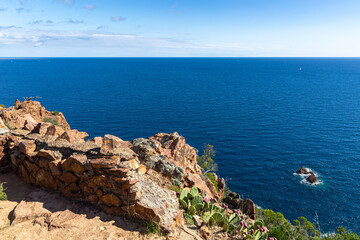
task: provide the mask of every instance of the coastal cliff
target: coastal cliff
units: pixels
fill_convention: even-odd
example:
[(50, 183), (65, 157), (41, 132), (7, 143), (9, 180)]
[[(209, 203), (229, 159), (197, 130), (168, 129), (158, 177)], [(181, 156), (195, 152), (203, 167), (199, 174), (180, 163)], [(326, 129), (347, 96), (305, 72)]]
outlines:
[[(216, 178), (218, 188), (204, 175), (196, 160), (197, 155), (194, 148), (185, 143), (185, 139), (176, 132), (171, 134), (160, 133), (148, 138), (139, 138), (132, 141), (124, 141), (118, 137), (111, 135), (107, 135), (86, 140), (89, 134), (70, 128), (62, 112), (48, 111), (38, 102), (29, 100), (22, 102), (17, 100), (12, 107), (0, 109), (0, 128), (2, 132), (0, 136), (0, 172), (13, 171), (28, 184), (57, 192), (70, 199), (86, 201), (100, 208), (105, 212), (112, 215), (129, 215), (154, 222), (169, 232), (183, 222), (183, 213), (180, 209), (178, 200), (175, 192), (168, 189), (172, 184), (184, 188), (190, 188), (195, 186), (209, 197), (220, 200), (224, 193), (225, 184), (224, 179)], [(22, 219), (13, 219), (18, 222)]]

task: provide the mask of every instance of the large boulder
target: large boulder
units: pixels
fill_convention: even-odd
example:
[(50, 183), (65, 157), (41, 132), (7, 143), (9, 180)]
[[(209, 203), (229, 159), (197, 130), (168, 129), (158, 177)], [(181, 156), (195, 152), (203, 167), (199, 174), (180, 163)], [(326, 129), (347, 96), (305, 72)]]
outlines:
[(304, 167), (306, 166), (302, 166), (297, 172), (299, 174), (308, 174), (311, 173), (307, 170), (308, 169)]
[(318, 182), (318, 180), (314, 173), (312, 172), (310, 172), (310, 176), (306, 178), (307, 182), (313, 184), (314, 184)]
[(81, 132), (75, 129), (71, 130), (69, 130), (65, 131), (62, 135), (57, 138), (59, 139), (63, 139), (69, 142), (70, 143), (80, 142), (84, 142), (84, 139), (88, 137), (89, 135), (85, 132)]

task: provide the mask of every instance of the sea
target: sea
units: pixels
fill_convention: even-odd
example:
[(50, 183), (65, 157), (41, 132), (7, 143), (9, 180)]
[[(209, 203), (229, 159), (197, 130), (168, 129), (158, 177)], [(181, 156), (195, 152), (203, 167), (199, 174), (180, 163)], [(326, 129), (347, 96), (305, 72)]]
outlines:
[[(220, 169), (216, 173), (225, 179), (228, 187), (243, 197), (252, 199), (258, 207), (280, 212), (291, 221), (302, 215), (312, 221), (317, 216), (322, 232), (334, 232), (339, 225), (360, 234), (360, 58), (1, 58), (0, 63), (0, 103), (10, 107), (15, 100), (33, 96), (41, 96), (39, 100), (47, 109), (63, 112), (71, 127), (88, 132), (91, 137), (113, 134), (125, 140), (130, 140), (141, 137), (146, 138), (160, 132), (177, 132), (185, 137), (187, 142), (201, 153), (205, 144), (212, 144), (216, 151), (215, 161)], [(294, 173), (303, 165), (315, 172), (319, 180), (317, 185), (306, 184), (305, 178)]]

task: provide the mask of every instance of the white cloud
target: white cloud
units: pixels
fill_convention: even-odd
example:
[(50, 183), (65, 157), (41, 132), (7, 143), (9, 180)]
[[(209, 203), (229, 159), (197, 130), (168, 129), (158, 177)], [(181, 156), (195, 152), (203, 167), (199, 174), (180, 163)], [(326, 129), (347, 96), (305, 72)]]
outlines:
[(66, 21), (67, 23), (74, 24), (82, 24), (85, 22), (82, 20), (78, 20), (68, 19), (70, 20)]
[(85, 8), (88, 10), (92, 10), (96, 8), (96, 5), (85, 5)]
[(52, 25), (53, 23), (53, 21), (51, 20), (45, 20), (47, 21), (39, 20), (35, 20), (31, 22), (29, 22), (29, 24), (36, 25)]
[(115, 16), (117, 17), (111, 17), (110, 20), (114, 22), (125, 21), (126, 19), (126, 18), (119, 16)]
[(70, 5), (74, 4), (76, 2), (73, 0), (54, 0), (52, 1), (60, 2)]
[(14, 9), (18, 12), (16, 13), (29, 12), (30, 12), (30, 9), (26, 9), (21, 7), (22, 8), (18, 8)]

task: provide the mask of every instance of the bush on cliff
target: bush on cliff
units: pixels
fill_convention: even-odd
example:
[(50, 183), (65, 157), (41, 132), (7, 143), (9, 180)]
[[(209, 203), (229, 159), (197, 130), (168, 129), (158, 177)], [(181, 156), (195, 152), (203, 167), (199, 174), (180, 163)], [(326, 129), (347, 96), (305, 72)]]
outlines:
[(206, 175), (213, 184), (215, 187), (217, 192), (219, 191), (218, 186), (218, 182), (217, 182), (215, 177), (213, 173), (210, 172), (206, 174)]
[(46, 118), (42, 121), (47, 122), (48, 122), (54, 125), (59, 126), (59, 122), (58, 124), (57, 120), (50, 118)]
[(204, 146), (203, 155), (201, 156), (197, 156), (197, 161), (199, 165), (203, 169), (205, 174), (209, 172), (213, 172), (218, 170), (217, 164), (216, 164), (212, 158), (217, 155), (216, 154), (216, 152), (213, 145), (208, 144)]
[(316, 227), (304, 217), (300, 217), (294, 221), (294, 226), (280, 213), (276, 213), (272, 210), (266, 208), (265, 210), (257, 208), (256, 211), (256, 217), (263, 220), (265, 224), (269, 229), (268, 237), (275, 237), (279, 240), (295, 239), (302, 240), (312, 239), (316, 239), (320, 236), (320, 232), (314, 228)]
[(0, 108), (6, 108), (4, 104), (0, 104)]
[(0, 183), (0, 200), (5, 201), (3, 200), (7, 200), (7, 196), (5, 192), (3, 192), (7, 189), (4, 189), (3, 184), (5, 183)]
[(341, 226), (337, 228), (337, 233), (327, 236), (322, 237), (321, 239), (328, 240), (360, 240), (360, 236), (355, 233), (353, 233), (344, 228), (344, 227)]

